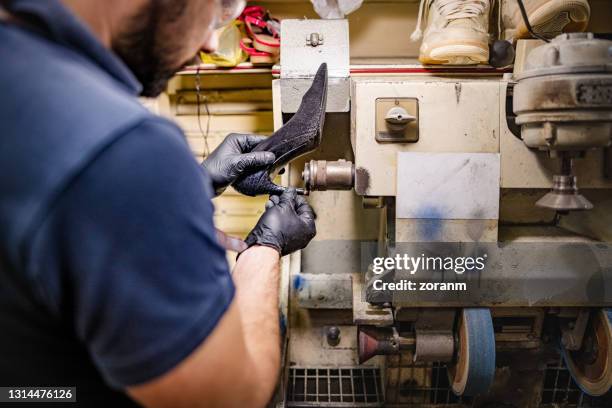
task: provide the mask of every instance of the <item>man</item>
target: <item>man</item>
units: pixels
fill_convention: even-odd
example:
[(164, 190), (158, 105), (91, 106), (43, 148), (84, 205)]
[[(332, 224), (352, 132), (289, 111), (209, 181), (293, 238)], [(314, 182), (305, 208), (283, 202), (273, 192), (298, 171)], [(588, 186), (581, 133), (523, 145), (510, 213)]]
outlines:
[(304, 246), (315, 234), (314, 215), (308, 204), (291, 189), (272, 201), (247, 240), (250, 247), (240, 255), (231, 276), (223, 252), (214, 235), (212, 198), (242, 174), (273, 162), (273, 153), (248, 153), (261, 140), (251, 135), (231, 135), (201, 166), (194, 161), (180, 130), (175, 125), (146, 111), (137, 101), (138, 93), (153, 97), (162, 91), (168, 79), (200, 50), (212, 51), (216, 45), (214, 30), (241, 10), (228, 0), (141, 0), (0, 0), (0, 255), (0, 386), (76, 386), (77, 406), (121, 407), (141, 404), (148, 407), (256, 407), (265, 405), (272, 395), (280, 368), (278, 299), (279, 257)]

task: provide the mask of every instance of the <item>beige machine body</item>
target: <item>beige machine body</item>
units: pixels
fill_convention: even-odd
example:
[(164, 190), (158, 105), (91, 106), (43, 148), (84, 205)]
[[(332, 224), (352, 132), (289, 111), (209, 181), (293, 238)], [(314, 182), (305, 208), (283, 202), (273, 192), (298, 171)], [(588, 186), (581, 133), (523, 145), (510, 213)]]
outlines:
[[(612, 187), (609, 140), (583, 141), (580, 158), (573, 161), (572, 173), (593, 208), (586, 211), (562, 211), (535, 205), (552, 187), (560, 166), (558, 158), (546, 148), (521, 139), (521, 130), (511, 106), (519, 72), (489, 68), (457, 69), (452, 68), (424, 69), (416, 65), (368, 66), (349, 65), (348, 54), (331, 62), (330, 89), (331, 95), (322, 145), (316, 152), (293, 162), (283, 180), (293, 185), (305, 184), (311, 190), (309, 200), (317, 214), (317, 236), (309, 247), (285, 260), (282, 284), (288, 289), (282, 305), (287, 318), (286, 368), (283, 377), (283, 397), (287, 406), (414, 406), (490, 406), (501, 401), (515, 407), (540, 407), (547, 366), (559, 364), (558, 339), (567, 353), (580, 353), (593, 327), (611, 328), (601, 311), (612, 304), (611, 280), (587, 269), (563, 295), (548, 297), (526, 291), (529, 279), (541, 278), (544, 272), (526, 266), (501, 268), (498, 273), (509, 282), (523, 279), (526, 284), (497, 284), (479, 304), (457, 297), (434, 300), (417, 295), (388, 302), (370, 302), (365, 295), (369, 277), (361, 262), (364, 245), (374, 245), (378, 254), (388, 255), (398, 243), (462, 243), (492, 245), (503, 243), (608, 243), (612, 241)], [(284, 75), (282, 64), (280, 78), (273, 82), (275, 126), (279, 126), (294, 111), (301, 89), (306, 90), (307, 76)], [(576, 381), (592, 395), (600, 395), (612, 380), (611, 371), (601, 371), (606, 378), (590, 378), (578, 367), (569, 368)], [(601, 279), (605, 287), (603, 296), (593, 298), (588, 290), (594, 279)], [(516, 53), (520, 59), (539, 43), (522, 40)], [(324, 38), (345, 38), (333, 31), (344, 27), (328, 25)], [(612, 366), (612, 342), (599, 358)], [(492, 348), (494, 362), (477, 355)], [(302, 37), (307, 38), (313, 28), (301, 23)], [(601, 85), (610, 93), (612, 82), (607, 79)], [(478, 326), (483, 315), (493, 324)], [(525, 65), (517, 60), (517, 70)]]

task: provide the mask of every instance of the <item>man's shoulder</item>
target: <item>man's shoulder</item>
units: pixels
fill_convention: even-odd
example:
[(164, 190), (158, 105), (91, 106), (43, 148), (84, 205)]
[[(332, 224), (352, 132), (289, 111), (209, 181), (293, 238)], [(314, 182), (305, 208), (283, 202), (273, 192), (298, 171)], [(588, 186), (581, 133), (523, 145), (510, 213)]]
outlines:
[(147, 111), (128, 90), (124, 85), (90, 59), (69, 47), (49, 41), (43, 37), (22, 29), (0, 26), (0, 60), (11, 62), (0, 66), (0, 84), (4, 94), (0, 96), (0, 105), (5, 113), (19, 113), (23, 116), (35, 117), (42, 122), (70, 122), (74, 125), (97, 125), (89, 122), (106, 121), (120, 125), (122, 119), (146, 115)]
[(182, 132), (171, 122), (150, 112), (125, 85), (86, 56), (68, 47), (48, 40), (31, 32), (0, 26), (0, 60), (11, 60), (10, 64), (0, 64), (0, 123), (4, 124), (2, 145), (6, 154), (28, 154), (21, 159), (29, 159), (43, 154), (47, 156), (47, 167), (57, 158), (53, 171), (58, 173), (71, 167), (70, 162), (81, 165), (91, 160), (106, 146), (144, 122), (156, 123), (182, 137)]
[(186, 151), (180, 130), (169, 122), (152, 114), (115, 79), (91, 62), (70, 49), (56, 45), (27, 32), (0, 25), (0, 61), (11, 61), (0, 66), (0, 123), (4, 124), (0, 143), (0, 188), (11, 200), (0, 201), (0, 224), (9, 226), (0, 235), (0, 245), (8, 245), (16, 252), (8, 255), (17, 257), (18, 244), (22, 242), (39, 219), (44, 216), (49, 207), (77, 176), (119, 139), (132, 137), (144, 123), (156, 123), (155, 131), (163, 134), (158, 138), (148, 140), (154, 145), (168, 135), (177, 145), (177, 149)]

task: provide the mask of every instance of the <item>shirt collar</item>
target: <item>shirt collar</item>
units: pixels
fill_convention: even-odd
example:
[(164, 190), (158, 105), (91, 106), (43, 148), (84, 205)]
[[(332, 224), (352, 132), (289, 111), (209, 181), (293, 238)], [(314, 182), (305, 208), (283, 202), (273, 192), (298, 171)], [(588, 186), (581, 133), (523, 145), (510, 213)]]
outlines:
[(142, 89), (141, 85), (126, 65), (110, 50), (105, 47), (82, 22), (61, 4), (59, 0), (9, 0), (2, 3), (9, 12), (19, 16), (27, 16), (30, 21), (35, 21), (37, 25), (41, 25), (50, 40), (71, 48), (88, 58), (126, 87), (129, 92), (139, 96)]

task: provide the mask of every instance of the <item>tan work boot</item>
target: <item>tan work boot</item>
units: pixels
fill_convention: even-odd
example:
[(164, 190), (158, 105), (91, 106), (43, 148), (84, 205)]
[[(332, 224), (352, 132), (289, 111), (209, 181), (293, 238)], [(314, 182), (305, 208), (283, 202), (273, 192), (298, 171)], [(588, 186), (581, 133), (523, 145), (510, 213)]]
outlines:
[(424, 19), (427, 23), (420, 50), (419, 60), (424, 64), (450, 64), (454, 65), (487, 64), (489, 56), (489, 35), (488, 30), (491, 5), (494, 0), (421, 0), (416, 29), (411, 36), (412, 41), (417, 41), (421, 36), (421, 24)]
[[(586, 30), (590, 15), (590, 7), (587, 0), (523, 0), (529, 22), (535, 33), (547, 38), (552, 38), (564, 32), (578, 32)], [(503, 27), (501, 35), (503, 39), (513, 42), (518, 39), (531, 37), (520, 11), (517, 0), (501, 0), (500, 9)]]

